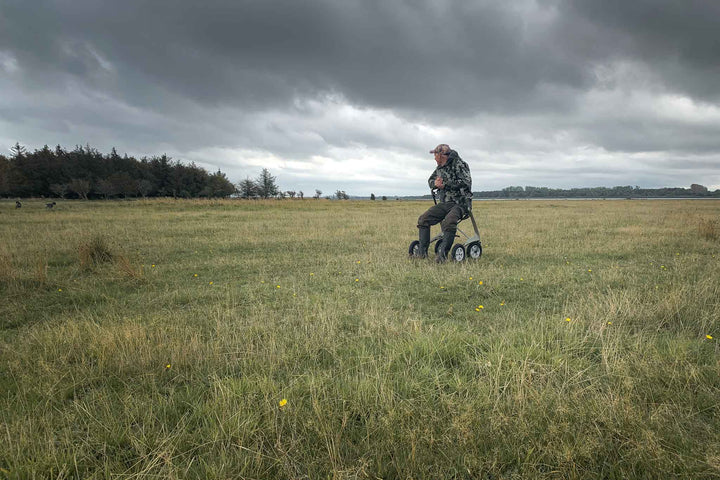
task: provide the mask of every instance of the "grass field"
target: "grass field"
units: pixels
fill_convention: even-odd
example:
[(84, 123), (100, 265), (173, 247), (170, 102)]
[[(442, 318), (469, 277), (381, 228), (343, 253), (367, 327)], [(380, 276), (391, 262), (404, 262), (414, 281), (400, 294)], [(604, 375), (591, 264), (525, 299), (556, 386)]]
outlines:
[(531, 201), (477, 202), (475, 208), (485, 251), (480, 261), (441, 265), (407, 259), (407, 244), (417, 236), (415, 221), (431, 202), (363, 201), (152, 201), (124, 202), (63, 201), (52, 211), (32, 200), (16, 211), (13, 202), (0, 202), (0, 478), (308, 478), (312, 479), (391, 478), (599, 478), (720, 478), (720, 201)]

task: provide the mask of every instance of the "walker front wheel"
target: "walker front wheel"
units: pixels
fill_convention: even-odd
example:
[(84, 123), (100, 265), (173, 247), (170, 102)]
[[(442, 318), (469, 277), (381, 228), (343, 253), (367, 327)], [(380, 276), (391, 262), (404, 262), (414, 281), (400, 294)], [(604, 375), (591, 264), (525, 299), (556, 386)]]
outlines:
[(471, 242), (467, 247), (467, 256), (471, 258), (472, 259), (478, 259), (481, 257), (482, 253), (482, 247), (480, 242)]
[(453, 247), (450, 252), (452, 260), (459, 263), (465, 260), (465, 249), (463, 245), (458, 244)]

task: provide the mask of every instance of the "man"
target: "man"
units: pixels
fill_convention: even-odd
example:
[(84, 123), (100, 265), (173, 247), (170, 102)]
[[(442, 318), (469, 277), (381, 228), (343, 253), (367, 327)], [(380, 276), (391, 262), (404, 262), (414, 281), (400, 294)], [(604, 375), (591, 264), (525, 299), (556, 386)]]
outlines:
[(456, 151), (451, 149), (447, 144), (441, 144), (428, 153), (434, 154), (437, 167), (428, 180), (428, 184), (431, 189), (438, 189), (439, 202), (421, 215), (418, 220), (419, 238), (419, 248), (417, 257), (426, 258), (430, 241), (430, 227), (441, 222), (442, 234), (442, 242), (438, 250), (436, 261), (440, 263), (445, 261), (454, 241), (458, 223), (471, 208), (472, 188), (472, 181), (468, 165), (460, 157)]

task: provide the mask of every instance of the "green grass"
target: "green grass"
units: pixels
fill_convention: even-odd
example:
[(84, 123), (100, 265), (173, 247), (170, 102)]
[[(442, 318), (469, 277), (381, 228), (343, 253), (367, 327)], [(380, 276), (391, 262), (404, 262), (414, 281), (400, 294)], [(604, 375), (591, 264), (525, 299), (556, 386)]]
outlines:
[(476, 202), (475, 209), (485, 252), (479, 261), (445, 265), (407, 260), (407, 244), (417, 236), (416, 221), (429, 202), (227, 201), (152, 201), (128, 202), (63, 201), (51, 212), (32, 200), (16, 211), (12, 202), (0, 202), (0, 478), (582, 478), (720, 478), (720, 242), (707, 231), (720, 217), (720, 201), (554, 201)]

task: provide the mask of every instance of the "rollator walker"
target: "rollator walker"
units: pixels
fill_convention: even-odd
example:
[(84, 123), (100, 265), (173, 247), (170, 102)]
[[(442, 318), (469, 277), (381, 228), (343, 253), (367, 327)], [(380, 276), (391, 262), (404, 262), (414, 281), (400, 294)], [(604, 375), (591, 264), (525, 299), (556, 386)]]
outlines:
[[(470, 237), (466, 234), (458, 227), (457, 231), (461, 233), (465, 238), (465, 243), (458, 243), (453, 246), (448, 254), (448, 259), (457, 262), (461, 262), (468, 258), (478, 260), (482, 254), (482, 246), (479, 231), (470, 207), (457, 224), (468, 218), (471, 220), (475, 235)], [(434, 252), (437, 257), (443, 236), (441, 231), (439, 234), (431, 238), (430, 244), (434, 244)], [(408, 255), (416, 256), (419, 252), (419, 240), (414, 240), (409, 246)], [(431, 191), (434, 204), (437, 205), (436, 189), (432, 189)], [(456, 233), (455, 238), (461, 238)], [(468, 199), (471, 207), (472, 200)]]

